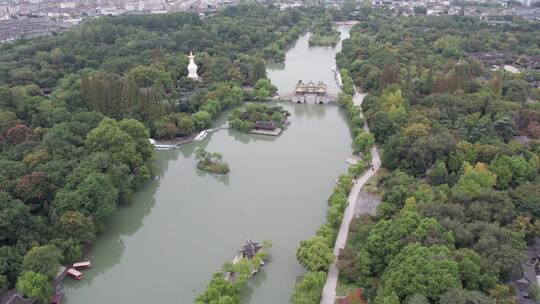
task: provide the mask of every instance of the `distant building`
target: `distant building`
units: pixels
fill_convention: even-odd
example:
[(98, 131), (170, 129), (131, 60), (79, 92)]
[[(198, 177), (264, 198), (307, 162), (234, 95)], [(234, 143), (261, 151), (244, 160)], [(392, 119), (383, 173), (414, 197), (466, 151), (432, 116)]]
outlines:
[(516, 294), (517, 302), (519, 304), (532, 304), (539, 303), (530, 298), (529, 289), (532, 285), (539, 286), (540, 272), (539, 264), (540, 256), (540, 239), (536, 239), (535, 244), (529, 248), (528, 253), (529, 259), (521, 264), (521, 271), (522, 277), (517, 279), (512, 282), (514, 286)]
[(4, 293), (0, 298), (0, 304), (32, 304), (36, 303), (36, 300), (24, 298), (22, 294), (20, 294), (16, 289), (12, 289)]
[(504, 53), (494, 52), (474, 52), (476, 53), (471, 53), (470, 56), (478, 60), (487, 65), (496, 65), (500, 62), (504, 62), (508, 59), (506, 55)]
[(540, 55), (535, 55), (537, 56), (530, 56), (527, 58), (528, 64), (528, 68), (532, 70), (540, 70)]

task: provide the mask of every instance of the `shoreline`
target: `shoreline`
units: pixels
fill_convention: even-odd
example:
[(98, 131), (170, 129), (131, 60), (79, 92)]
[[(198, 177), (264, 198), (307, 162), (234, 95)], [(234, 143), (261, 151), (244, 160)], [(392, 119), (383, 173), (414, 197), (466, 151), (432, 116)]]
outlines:
[[(349, 229), (350, 224), (355, 215), (355, 211), (359, 205), (358, 198), (362, 188), (371, 177), (377, 173), (381, 165), (380, 159), (376, 145), (374, 145), (371, 149), (372, 162), (371, 160), (372, 167), (355, 180), (354, 185), (349, 194), (347, 204), (334, 246), (333, 251), (335, 259), (330, 266), (328, 272), (325, 283), (323, 287), (320, 304), (334, 304), (336, 299), (336, 289), (339, 276), (339, 271), (337, 268), (337, 263), (340, 251), (345, 248), (348, 237)], [(358, 92), (355, 87), (355, 94), (353, 97), (354, 104), (360, 107), (364, 99), (367, 94)], [(364, 130), (369, 133), (369, 127), (367, 121), (364, 121)], [(363, 116), (362, 111), (360, 114)]]

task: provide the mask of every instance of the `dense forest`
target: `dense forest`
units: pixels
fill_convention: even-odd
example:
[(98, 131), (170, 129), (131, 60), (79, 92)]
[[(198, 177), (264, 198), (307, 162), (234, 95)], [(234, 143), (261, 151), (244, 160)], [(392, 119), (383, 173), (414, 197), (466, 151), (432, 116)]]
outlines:
[(340, 34), (334, 27), (332, 23), (332, 16), (328, 14), (315, 21), (311, 30), (311, 34), (308, 41), (310, 46), (335, 46), (340, 39)]
[[(85, 247), (93, 242), (95, 235), (105, 229), (109, 217), (121, 204), (129, 204), (137, 186), (151, 178), (153, 171), (153, 150), (147, 138), (173, 138), (206, 128), (221, 110), (250, 98), (269, 95), (270, 83), (258, 81), (265, 78), (265, 61), (279, 61), (283, 59), (285, 46), (298, 37), (308, 25), (304, 13), (294, 9), (286, 12), (264, 7), (242, 5), (224, 9), (213, 16), (201, 19), (196, 14), (180, 13), (152, 16), (133, 16), (107, 17), (86, 21), (80, 26), (60, 35), (15, 42), (0, 47), (0, 293), (16, 285), (27, 296), (48, 304), (51, 284), (61, 264), (68, 264), (80, 258)], [(189, 51), (195, 52), (202, 83), (186, 78)], [(255, 90), (243, 90), (245, 86), (255, 86)]]
[[(478, 19), (463, 17), (392, 17), (384, 12), (374, 10), (365, 12), (364, 20), (353, 28), (350, 39), (344, 42), (342, 52), (337, 57), (338, 66), (346, 70), (358, 88), (370, 92), (361, 106), (382, 155), (383, 168), (374, 182), (382, 199), (375, 216), (363, 216), (353, 222), (347, 248), (341, 252), (338, 263), (341, 285), (361, 286), (369, 300), (376, 304), (421, 303), (515, 303), (514, 290), (508, 283), (513, 276), (522, 274), (520, 263), (526, 259), (526, 249), (540, 234), (540, 179), (539, 174), (540, 138), (540, 92), (537, 85), (540, 75), (537, 71), (510, 72), (492, 67), (493, 63), (482, 62), (473, 55), (479, 52), (497, 52), (507, 55), (494, 64), (526, 67), (528, 56), (540, 54), (540, 24), (515, 19), (511, 25), (494, 26)], [(540, 292), (533, 287), (529, 291), (531, 298), (540, 297)]]

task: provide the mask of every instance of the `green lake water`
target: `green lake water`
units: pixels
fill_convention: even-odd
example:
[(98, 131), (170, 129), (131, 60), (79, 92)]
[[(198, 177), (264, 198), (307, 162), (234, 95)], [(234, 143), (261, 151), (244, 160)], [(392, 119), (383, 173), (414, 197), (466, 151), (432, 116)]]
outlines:
[[(326, 201), (335, 185), (334, 179), (347, 169), (345, 159), (351, 155), (351, 139), (344, 115), (335, 105), (301, 105), (281, 103), (292, 114), (288, 128), (278, 138), (243, 134), (233, 130), (222, 130), (212, 134), (200, 142), (187, 144), (174, 151), (157, 152), (158, 176), (139, 190), (130, 206), (122, 207), (111, 219), (106, 232), (100, 235), (85, 257), (94, 264), (94, 268), (84, 271), (84, 280), (76, 281), (66, 278), (64, 284), (65, 302), (70, 304), (155, 303), (192, 303), (196, 296), (203, 291), (213, 273), (219, 270), (224, 262), (231, 261), (246, 239), (269, 240), (273, 243), (271, 250), (272, 260), (253, 280), (248, 291), (243, 295), (242, 303), (263, 304), (288, 303), (295, 284), (304, 271), (295, 258), (296, 247), (300, 241), (311, 236), (325, 220)], [(309, 48), (305, 34), (288, 50), (285, 64), (269, 66), (268, 75), (281, 92), (292, 91), (296, 82), (301, 79), (327, 82), (332, 93), (338, 91), (331, 68), (335, 65), (334, 56), (338, 48)], [(228, 176), (219, 178), (197, 171), (193, 152), (196, 147), (205, 147), (209, 152), (221, 152), (232, 170)], [(215, 122), (216, 127), (225, 123), (226, 113)], [(348, 27), (340, 26), (343, 39), (348, 36)]]

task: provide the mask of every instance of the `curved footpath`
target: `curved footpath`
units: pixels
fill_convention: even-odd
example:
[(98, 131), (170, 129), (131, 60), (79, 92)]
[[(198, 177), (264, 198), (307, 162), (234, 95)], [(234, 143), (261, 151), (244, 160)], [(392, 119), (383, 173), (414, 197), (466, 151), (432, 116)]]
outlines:
[[(358, 207), (362, 212), (367, 212), (368, 208), (367, 208), (370, 202), (364, 199), (359, 200), (358, 197), (362, 187), (377, 171), (380, 167), (380, 158), (376, 146), (374, 146), (371, 150), (373, 169), (370, 169), (357, 179), (348, 197), (348, 204), (345, 210), (343, 218), (336, 240), (333, 252), (336, 259), (330, 266), (326, 281), (322, 293), (321, 304), (334, 304), (336, 297), (336, 289), (339, 272), (336, 266), (336, 263), (340, 250), (344, 248), (347, 240), (350, 222), (353, 218), (355, 209)], [(353, 98), (353, 103), (360, 107), (366, 94), (356, 92)], [(369, 132), (369, 128), (367, 122), (364, 123), (364, 131)]]

